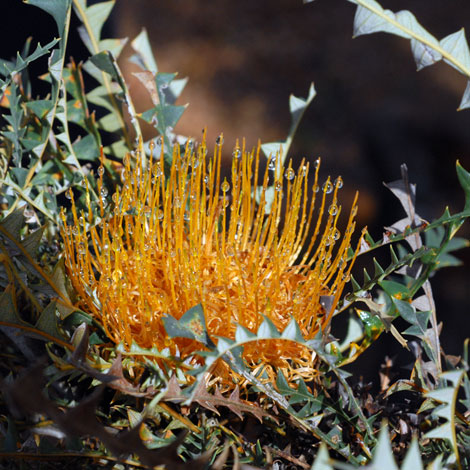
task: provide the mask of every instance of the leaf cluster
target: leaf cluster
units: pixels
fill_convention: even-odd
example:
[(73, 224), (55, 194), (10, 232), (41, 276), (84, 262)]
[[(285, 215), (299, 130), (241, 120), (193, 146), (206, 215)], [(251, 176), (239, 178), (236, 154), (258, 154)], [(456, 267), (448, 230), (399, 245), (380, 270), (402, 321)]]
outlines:
[[(102, 38), (102, 29), (115, 1), (88, 4), (86, 0), (28, 0), (31, 4), (53, 15), (59, 36), (46, 45), (33, 48), (30, 39), (14, 61), (0, 60), (0, 104), (4, 107), (0, 151), (0, 190), (2, 217), (0, 224), (0, 333), (5, 344), (0, 355), (2, 397), (0, 403), (0, 458), (12, 464), (33, 458), (67, 460), (78, 458), (87, 465), (117, 465), (181, 468), (188, 463), (196, 468), (310, 468), (314, 470), (347, 469), (367, 465), (371, 468), (397, 469), (397, 458), (403, 470), (429, 468), (466, 468), (470, 465), (468, 341), (460, 358), (444, 355), (439, 344), (440, 329), (430, 281), (436, 270), (460, 263), (453, 252), (470, 244), (455, 234), (470, 215), (470, 174), (457, 163), (457, 176), (466, 197), (463, 210), (453, 215), (447, 210), (436, 221), (425, 222), (416, 211), (416, 186), (409, 182), (406, 166), (401, 166), (402, 178), (387, 185), (403, 207), (405, 217), (386, 228), (378, 241), (365, 231), (358, 257), (369, 260), (361, 281), (357, 275), (351, 278), (350, 291), (332, 314), (333, 322), (313, 340), (305, 340), (294, 318), (282, 332), (267, 317), (255, 333), (238, 325), (234, 339), (209, 337), (202, 307), (197, 304), (179, 319), (165, 317), (165, 329), (170, 338), (189, 338), (202, 346), (192, 357), (172, 356), (168, 350), (144, 349), (134, 343), (129, 350), (112, 344), (102, 327), (87, 313), (75, 308), (76, 293), (71, 289), (59, 257), (59, 210), (72, 195), (80, 208), (94, 207), (100, 221), (109, 211), (106, 195), (119, 185), (123, 158), (143, 139), (142, 122), (154, 127), (156, 140), (143, 143), (146, 151), (153, 145), (169, 162), (173, 147), (191, 143), (173, 130), (186, 107), (175, 104), (187, 81), (159, 71), (145, 29), (131, 42), (132, 60), (142, 70), (135, 74), (150, 95), (153, 107), (138, 113), (118, 61), (127, 40)], [(442, 59), (470, 78), (470, 54), (464, 34), (460, 31), (439, 41), (426, 31), (409, 11), (393, 13), (372, 0), (356, 0), (355, 35), (383, 31), (409, 39), (418, 70)], [(316, 358), (318, 374), (314, 381), (292, 380), (279, 370), (273, 383), (263, 364), (254, 370), (243, 361), (243, 347), (265, 341), (288, 341), (308, 350)], [(379, 394), (374, 397), (370, 385), (352, 379), (346, 367), (387, 332), (414, 356), (409, 378), (393, 379), (393, 361), (384, 358)], [(261, 146), (269, 160), (281, 153), (285, 160), (304, 111), (317, 94), (312, 83), (306, 99), (291, 95), (289, 105), (293, 123), (285, 140)], [(73, 13), (81, 22), (78, 32), (91, 55), (85, 63), (66, 63), (67, 38)], [(51, 87), (46, 97), (35, 97), (27, 65), (41, 58), (48, 58), (48, 72), (42, 77)], [(217, 384), (216, 367), (231, 368), (239, 382), (229, 393)], [(342, 338), (335, 338), (334, 321), (347, 313), (350, 317), (348, 333)], [(390, 261), (386, 267), (369, 255), (377, 250), (386, 251)], [(459, 108), (470, 107), (470, 84)], [(322, 304), (327, 313), (332, 300), (324, 295)]]

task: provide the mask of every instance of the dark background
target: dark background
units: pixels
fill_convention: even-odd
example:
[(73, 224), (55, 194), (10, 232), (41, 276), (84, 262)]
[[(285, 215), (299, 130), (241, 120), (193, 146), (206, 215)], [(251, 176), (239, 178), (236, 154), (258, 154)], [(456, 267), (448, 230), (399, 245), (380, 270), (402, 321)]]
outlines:
[[(447, 204), (453, 212), (463, 208), (463, 193), (458, 184), (455, 172), (455, 162), (458, 158), (466, 168), (470, 169), (470, 110), (456, 112), (466, 85), (465, 77), (445, 63), (438, 63), (417, 73), (408, 40), (382, 33), (351, 39), (355, 6), (345, 0), (319, 0), (304, 6), (300, 0), (215, 1), (193, 0), (119, 0), (102, 37), (135, 37), (144, 26), (151, 37), (160, 72), (175, 72), (190, 79), (180, 101), (190, 105), (176, 129), (179, 133), (199, 138), (201, 129), (207, 125), (210, 142), (223, 130), (228, 156), (236, 138), (246, 138), (249, 145), (285, 138), (290, 124), (288, 98), (290, 93), (305, 97), (312, 80), (318, 93), (304, 117), (290, 153), (293, 158), (322, 156), (322, 174), (342, 175), (345, 183), (341, 200), (347, 208), (356, 189), (360, 191), (359, 226), (367, 225), (375, 239), (381, 236), (383, 227), (402, 217), (401, 207), (381, 182), (399, 179), (401, 162), (408, 165), (411, 181), (417, 183), (417, 211), (424, 219), (431, 220), (440, 216)], [(467, 266), (440, 271), (433, 281), (439, 320), (443, 322), (442, 343), (447, 354), (461, 354), (464, 339), (469, 336), (468, 297), (470, 290), (470, 253), (468, 249), (459, 254)], [(47, 14), (18, 0), (7, 0), (3, 6), (0, 57), (11, 58), (30, 34), (43, 45), (56, 35), (55, 23)], [(423, 26), (439, 39), (470, 25), (470, 3), (465, 0), (382, 0), (381, 5), (395, 11), (410, 9)], [(388, 335), (382, 338), (357, 365), (356, 372), (374, 378), (385, 354), (394, 355), (401, 347)], [(79, 23), (74, 17), (67, 55), (78, 61), (88, 57), (75, 31)], [(139, 112), (150, 106), (145, 91), (129, 76)], [(34, 66), (32, 74), (47, 71), (44, 61)], [(38, 83), (35, 93), (42, 94), (48, 90)], [(468, 222), (460, 235), (469, 237)], [(122, 60), (122, 69), (129, 74), (127, 62)]]

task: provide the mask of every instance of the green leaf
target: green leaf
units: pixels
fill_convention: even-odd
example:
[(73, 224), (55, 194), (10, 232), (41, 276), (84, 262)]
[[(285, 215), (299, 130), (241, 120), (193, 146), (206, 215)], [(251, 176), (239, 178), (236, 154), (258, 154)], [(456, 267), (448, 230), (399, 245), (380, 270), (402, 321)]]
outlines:
[(313, 83), (311, 83), (307, 98), (301, 98), (291, 94), (289, 101), (289, 106), (291, 117), (291, 126), (287, 137), (285, 141), (261, 144), (261, 148), (266, 157), (280, 157), (283, 163), (286, 159), (295, 134), (305, 111), (317, 94)]
[(117, 124), (115, 128), (120, 131), (121, 138), (111, 154), (121, 159), (134, 145), (128, 132), (124, 118), (122, 102), (124, 103), (131, 118), (131, 123), (135, 131), (137, 139), (141, 139), (141, 130), (136, 117), (134, 106), (123, 77), (116, 60), (126, 43), (126, 39), (101, 39), (102, 28), (114, 5), (115, 1), (99, 2), (88, 7), (87, 0), (74, 0), (74, 8), (83, 25), (79, 30), (80, 36), (93, 57), (84, 64), (83, 68), (101, 84), (98, 88), (87, 94), (88, 99), (92, 102), (95, 96), (100, 103), (94, 103), (103, 106), (114, 115)]
[(23, 238), (22, 243), (24, 248), (33, 258), (36, 257), (38, 248), (42, 238), (45, 229), (45, 225), (39, 229), (29, 234)]
[(50, 14), (54, 19), (56, 23), (58, 30), (60, 36), (62, 36), (66, 27), (67, 17), (71, 6), (72, 0), (24, 0), (25, 3), (33, 5), (40, 8)]
[(395, 461), (391, 447), (390, 442), (390, 437), (387, 428), (387, 426), (383, 425), (380, 432), (378, 441), (377, 446), (374, 452), (372, 462), (372, 467), (382, 470), (399, 470)]
[[(47, 54), (59, 41), (59, 39), (55, 39), (50, 42), (44, 46), (38, 44), (34, 52), (28, 56), (23, 57), (18, 53), (15, 63), (6, 61), (0, 61), (0, 68), (2, 75), (9, 75), (10, 77), (26, 69), (29, 64), (35, 60)], [(4, 92), (11, 82), (11, 78), (4, 81), (0, 80), (1, 91)]]
[(69, 303), (69, 305), (65, 305), (60, 302), (56, 305), (60, 315), (60, 319), (63, 320), (76, 310), (73, 306), (68, 293), (66, 286), (65, 261), (63, 257), (55, 264), (51, 277), (51, 282), (54, 286), (56, 290), (60, 295), (62, 299)]
[[(374, 0), (348, 0), (358, 5), (354, 22), (354, 36), (368, 34), (380, 31), (393, 34), (410, 40), (413, 55), (419, 70), (442, 59), (465, 75), (470, 77), (470, 53), (463, 29), (446, 37), (440, 42), (420, 25), (412, 13), (408, 11), (401, 11), (396, 14), (389, 10), (384, 10), (379, 3)], [(459, 110), (470, 108), (470, 81), (460, 103)]]
[(364, 331), (361, 322), (354, 316), (350, 314), (348, 321), (347, 333), (345, 337), (340, 344), (339, 348), (342, 352), (351, 346), (351, 343), (355, 343), (359, 341), (364, 335)]
[(101, 35), (102, 29), (114, 6), (115, 0), (97, 3), (87, 7), (87, 0), (76, 0), (74, 3), (74, 8), (83, 25), (79, 29), (80, 36), (89, 51), (92, 55), (106, 50), (110, 51), (115, 57), (119, 57), (123, 47), (128, 39), (101, 39)]
[(289, 323), (282, 332), (281, 337), (283, 339), (295, 341), (295, 342), (300, 343), (304, 342), (304, 339), (301, 332), (300, 328), (298, 324), (294, 318), (292, 318)]
[(465, 75), (469, 69), (470, 71), (470, 52), (468, 44), (465, 37), (465, 32), (463, 28), (462, 29), (446, 37), (439, 42), (442, 48), (456, 59), (460, 65), (459, 66), (445, 58), (444, 61)]
[(237, 343), (241, 343), (257, 337), (256, 334), (255, 334), (243, 326), (238, 324), (236, 329), (235, 336), (235, 340)]
[(91, 56), (90, 61), (100, 70), (105, 72), (113, 78), (116, 82), (120, 82), (120, 77), (117, 71), (113, 57), (108, 51), (104, 51)]
[(414, 435), (410, 446), (407, 452), (401, 468), (401, 470), (423, 470), (423, 466), (417, 437)]
[(465, 194), (465, 202), (464, 211), (470, 211), (470, 173), (468, 172), (461, 166), (459, 160), (456, 163), (456, 169), (459, 182), (463, 189)]
[(274, 324), (268, 317), (264, 316), (263, 315), (264, 319), (258, 329), (257, 334), (258, 339), (268, 339), (278, 338), (282, 337), (278, 330)]
[(330, 459), (327, 447), (325, 443), (322, 443), (316, 456), (313, 464), (312, 465), (311, 470), (333, 470), (334, 467), (330, 464)]
[(114, 115), (114, 114), (110, 113), (105, 116), (98, 121), (98, 127), (103, 130), (112, 133), (117, 132), (120, 128), (121, 125)]
[(161, 135), (165, 135), (165, 130), (169, 127), (173, 128), (181, 117), (187, 106), (182, 106), (164, 105), (160, 104), (144, 112), (139, 116), (145, 121), (151, 124), (155, 115), (158, 121), (157, 129)]
[(92, 161), (96, 161), (99, 159), (100, 153), (99, 149), (93, 136), (87, 135), (79, 140), (73, 144), (72, 148), (78, 159), (83, 160)]
[(122, 95), (115, 94), (118, 96), (114, 96), (112, 92), (112, 83), (106, 86), (107, 94), (106, 100), (107, 99), (111, 105), (107, 108), (111, 110), (120, 124), (115, 129), (121, 129), (128, 141), (129, 139), (123, 120), (121, 106), (117, 102), (117, 98), (124, 102), (130, 116), (130, 120), (136, 134), (136, 138), (139, 139), (142, 137), (141, 130), (137, 119), (137, 115), (128, 88), (118, 65), (116, 59), (110, 51), (103, 51), (91, 57), (90, 60), (91, 64), (111, 76), (114, 81), (119, 85)]
[(17, 209), (2, 220), (0, 224), (15, 240), (20, 241), (21, 237), (20, 232), (23, 227), (25, 223), (25, 218), (23, 214), (23, 209)]
[(399, 298), (408, 298), (409, 294), (408, 288), (404, 285), (394, 281), (382, 280), (378, 284), (388, 295), (392, 297), (396, 296)]
[(168, 335), (173, 338), (180, 337), (194, 339), (209, 347), (213, 347), (214, 345), (208, 335), (205, 320), (203, 309), (201, 304), (198, 304), (190, 309), (178, 320), (171, 316), (162, 317), (165, 329)]
[(447, 419), (446, 423), (426, 433), (424, 437), (449, 440), (460, 468), (459, 459), (458, 446), (456, 432), (456, 410), (457, 398), (461, 382), (465, 374), (465, 370), (454, 370), (440, 374), (440, 379), (450, 382), (451, 386), (439, 388), (426, 393), (426, 397), (444, 403), (433, 411), (433, 415), (437, 417)]
[(458, 109), (458, 111), (459, 111), (470, 108), (470, 81), (467, 81), (467, 84)]
[(52, 108), (54, 103), (50, 100), (36, 100), (34, 101), (30, 101), (26, 103), (26, 107), (30, 109), (39, 119), (43, 119)]
[(0, 294), (0, 321), (12, 324), (22, 325), (25, 326), (29, 325), (28, 323), (22, 320), (18, 314), (10, 289), (6, 289), (5, 291)]
[(289, 395), (295, 391), (289, 386), (289, 385), (281, 369), (279, 371), (276, 378), (276, 387), (279, 392), (285, 396), (285, 395)]
[(41, 331), (46, 333), (51, 336), (60, 340), (64, 340), (65, 339), (62, 333), (59, 331), (57, 323), (57, 316), (56, 312), (57, 310), (56, 301), (51, 301), (48, 305), (41, 313), (34, 327), (40, 331)]
[(157, 64), (153, 55), (150, 43), (147, 32), (144, 27), (139, 34), (131, 43), (132, 48), (136, 51), (136, 54), (131, 57), (131, 61), (139, 65), (142, 69), (147, 70), (155, 74), (158, 72)]
[[(100, 38), (102, 29), (114, 6), (115, 2), (115, 0), (97, 3), (86, 8), (86, 19), (87, 23), (88, 29), (91, 33), (91, 38)], [(81, 4), (82, 8), (85, 6), (86, 2), (82, 0), (79, 0), (78, 4)], [(88, 50), (91, 54), (95, 54), (95, 50), (93, 48)], [(80, 17), (84, 23), (85, 16)], [(80, 11), (77, 7), (75, 11)]]
[(378, 278), (384, 275), (385, 272), (378, 262), (374, 256), (373, 260), (374, 266), (374, 278)]

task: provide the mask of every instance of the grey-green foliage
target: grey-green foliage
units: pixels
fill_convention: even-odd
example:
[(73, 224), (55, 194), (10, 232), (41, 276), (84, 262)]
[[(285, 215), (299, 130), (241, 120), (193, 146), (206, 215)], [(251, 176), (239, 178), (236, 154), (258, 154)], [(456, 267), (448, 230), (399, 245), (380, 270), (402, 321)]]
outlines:
[[(419, 448), (418, 439), (414, 437), (401, 466), (398, 466), (393, 455), (390, 443), (390, 436), (385, 424), (380, 431), (377, 447), (375, 449), (372, 461), (364, 468), (371, 470), (423, 470), (424, 467)], [(335, 461), (329, 457), (328, 448), (322, 444), (310, 470), (332, 470), (336, 469), (345, 470), (351, 470), (359, 467)], [(428, 467), (429, 469), (438, 470), (442, 469), (441, 461), (441, 457), (437, 457)]]
[(263, 144), (260, 146), (267, 158), (274, 158), (274, 161), (279, 154), (283, 163), (286, 159), (291, 145), (296, 132), (304, 113), (316, 95), (316, 91), (313, 83), (311, 83), (307, 98), (298, 97), (292, 94), (290, 95), (289, 104), (289, 108), (291, 116), (291, 125), (287, 137), (284, 141), (272, 142)]
[[(195, 383), (181, 391), (188, 404), (194, 399), (208, 372), (217, 361), (222, 361), (249, 383), (253, 391), (261, 392), (299, 427), (309, 432), (324, 444), (312, 468), (316, 470), (325, 470), (369, 464), (369, 468), (397, 470), (387, 432), (383, 429), (377, 441), (374, 431), (379, 424), (377, 415), (367, 417), (347, 380), (348, 375), (341, 367), (370, 345), (383, 330), (389, 330), (406, 346), (405, 334), (417, 337), (435, 368), (436, 388), (428, 387), (427, 408), (433, 429), (427, 436), (444, 441), (450, 446), (446, 462), (459, 464), (456, 409), (458, 392), (462, 382), (467, 397), (463, 403), (468, 409), (470, 387), (467, 375), (460, 369), (440, 375), (440, 353), (437, 324), (428, 280), (431, 273), (446, 263), (452, 265), (458, 261), (448, 252), (468, 244), (453, 237), (464, 220), (470, 216), (470, 174), (457, 164), (457, 173), (465, 193), (465, 209), (452, 216), (447, 210), (440, 219), (428, 225), (422, 224), (414, 209), (414, 187), (403, 180), (389, 185), (404, 207), (407, 217), (393, 225), (389, 234), (376, 242), (366, 233), (360, 254), (390, 244), (391, 263), (385, 269), (374, 259), (373, 274), (365, 271), (363, 285), (353, 281), (353, 292), (334, 314), (339, 313), (354, 302), (362, 302), (366, 307), (359, 311), (359, 320), (351, 323), (354, 328), (338, 349), (328, 335), (320, 333), (316, 339), (305, 341), (294, 318), (281, 333), (267, 317), (255, 333), (238, 325), (234, 339), (219, 338), (216, 346), (207, 333), (202, 306), (193, 307), (180, 319), (166, 318), (165, 327), (170, 337), (184, 337), (199, 341), (204, 348), (199, 355), (205, 359), (193, 372)], [(102, 39), (101, 31), (115, 1), (88, 4), (87, 0), (29, 0), (33, 4), (52, 14), (56, 21), (60, 38), (30, 53), (28, 44), (15, 62), (0, 62), (0, 85), (2, 93), (9, 91), (10, 112), (3, 135), (8, 143), (3, 158), (8, 161), (8, 170), (2, 179), (2, 195), (9, 207), (10, 217), (3, 220), (0, 241), (11, 264), (0, 270), (0, 286), (14, 285), (34, 302), (36, 292), (53, 291), (45, 303), (37, 303), (34, 316), (25, 321), (19, 314), (8, 291), (0, 296), (3, 326), (24, 330), (61, 344), (63, 340), (57, 326), (57, 312), (63, 320), (73, 309), (66, 291), (60, 266), (50, 276), (41, 272), (26, 254), (40, 243), (42, 230), (21, 238), (19, 231), (24, 222), (15, 207), (25, 202), (52, 221), (57, 223), (58, 209), (56, 195), (72, 187), (83, 197), (83, 178), (89, 179), (92, 197), (96, 198), (94, 181), (84, 164), (98, 162), (103, 132), (114, 137), (105, 152), (120, 159), (142, 137), (139, 119), (152, 124), (161, 138), (156, 147), (164, 145), (165, 157), (170, 158), (172, 144), (185, 142), (172, 131), (185, 108), (175, 104), (186, 83), (186, 79), (176, 79), (176, 74), (159, 72), (146, 31), (142, 31), (130, 44), (136, 53), (130, 59), (143, 70), (135, 74), (149, 92), (153, 104), (150, 110), (137, 113), (117, 60), (126, 41), (122, 39)], [(372, 0), (356, 0), (355, 35), (384, 31), (409, 39), (419, 70), (442, 59), (469, 76), (470, 64), (468, 48), (463, 32), (459, 31), (439, 41), (422, 28), (410, 12), (391, 13)], [(294, 387), (280, 371), (274, 384), (266, 382), (261, 374), (254, 374), (244, 361), (242, 353), (245, 345), (259, 341), (281, 339), (306, 347), (318, 358), (323, 381), (330, 378), (340, 385), (342, 395), (334, 400), (321, 391), (313, 393), (300, 378)], [(50, 95), (45, 100), (33, 100), (15, 81), (31, 61), (49, 54)], [(290, 97), (291, 127), (286, 140), (262, 146), (267, 156), (281, 153), (285, 160), (302, 115), (315, 96), (313, 83), (306, 98)], [(78, 31), (91, 55), (86, 64), (64, 66), (64, 56), (72, 6), (82, 24)], [(402, 470), (418, 470), (424, 467), (415, 439), (402, 465)], [(167, 359), (165, 352), (141, 350), (134, 344), (130, 355)], [(354, 430), (361, 438), (362, 450), (353, 453), (345, 428)], [(81, 86), (82, 69), (96, 79), (97, 85), (90, 92)], [(347, 459), (350, 465), (329, 461), (327, 447)], [(399, 316), (410, 325), (405, 331), (399, 333), (391, 322)], [(83, 131), (80, 139), (72, 140), (69, 129), (71, 122)], [(378, 302), (367, 297), (377, 285), (383, 290)], [(462, 100), (461, 108), (470, 107), (470, 84)], [(106, 177), (117, 183), (111, 164), (106, 161)], [(93, 112), (98, 106), (105, 111), (97, 122)], [(404, 281), (388, 279), (391, 274), (403, 274)], [(355, 345), (356, 337), (363, 338), (358, 353)], [(31, 159), (26, 169), (22, 160), (27, 154)], [(31, 284), (27, 276), (38, 277), (39, 283)], [(415, 374), (421, 388), (429, 385)], [(130, 116), (131, 128), (126, 128), (125, 115)], [(420, 237), (422, 233), (428, 234), (424, 246)], [(433, 462), (433, 468), (440, 468), (440, 459)], [(418, 265), (422, 271), (409, 271)], [(342, 356), (349, 347), (352, 353)], [(404, 246), (393, 249), (401, 241)]]
[[(354, 37), (377, 32), (386, 32), (410, 40), (411, 49), (418, 71), (435, 63), (443, 60), (469, 79), (458, 109), (461, 110), (470, 108), (470, 51), (463, 28), (439, 40), (424, 28), (418, 21), (412, 12), (405, 10), (395, 12), (383, 8), (376, 0), (347, 0), (357, 5), (354, 21)], [(310, 3), (314, 0), (304, 0), (304, 3)]]
[[(5, 121), (1, 133), (5, 144), (0, 151), (2, 171), (0, 182), (0, 194), (6, 207), (4, 216), (27, 204), (35, 211), (37, 221), (48, 219), (55, 224), (59, 223), (58, 197), (72, 187), (77, 190), (79, 207), (84, 204), (84, 187), (87, 179), (93, 204), (99, 203), (95, 180), (89, 170), (91, 164), (99, 164), (103, 137), (110, 143), (104, 150), (105, 156), (120, 159), (134, 148), (142, 136), (140, 120), (151, 123), (165, 146), (165, 157), (170, 158), (174, 142), (183, 143), (185, 138), (174, 134), (173, 129), (184, 111), (185, 106), (176, 106), (175, 102), (183, 90), (186, 80), (175, 80), (176, 74), (161, 73), (152, 54), (147, 34), (144, 30), (130, 43), (135, 53), (130, 59), (144, 70), (137, 74), (149, 91), (156, 90), (153, 95), (154, 107), (139, 114), (135, 108), (126, 82), (117, 61), (128, 39), (102, 38), (103, 26), (116, 2), (110, 1), (89, 4), (88, 0), (68, 0), (64, 1), (30, 0), (30, 4), (40, 8), (54, 17), (58, 36), (45, 46), (38, 45), (31, 53), (31, 40), (27, 41), (23, 50), (14, 61), (0, 60), (0, 98), (6, 98), (9, 110), (4, 114)], [(82, 24), (77, 31), (91, 56), (82, 64), (65, 64), (65, 56), (71, 16), (74, 12)], [(48, 60), (48, 73), (45, 78), (50, 86), (50, 93), (43, 99), (37, 99), (31, 94), (32, 85), (26, 72), (29, 63), (45, 56)], [(109, 160), (105, 160), (106, 178), (116, 184), (119, 176)], [(83, 73), (88, 74), (96, 80), (90, 89), (84, 89)], [(101, 111), (101, 118), (96, 118), (96, 110)], [(129, 116), (130, 127), (126, 124)]]

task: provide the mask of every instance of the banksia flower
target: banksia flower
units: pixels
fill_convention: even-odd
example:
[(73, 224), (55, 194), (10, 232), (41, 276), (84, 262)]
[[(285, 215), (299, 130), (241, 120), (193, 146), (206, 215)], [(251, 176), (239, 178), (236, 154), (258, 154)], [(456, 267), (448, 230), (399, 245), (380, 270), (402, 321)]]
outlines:
[[(209, 336), (216, 342), (218, 336), (233, 338), (238, 324), (255, 333), (266, 316), (281, 332), (294, 317), (305, 339), (311, 339), (328, 324), (348, 279), (354, 257), (350, 248), (357, 209), (355, 198), (343, 237), (336, 226), (341, 210), (336, 196), (342, 185), (341, 178), (319, 184), (319, 159), (314, 163), (313, 173), (309, 162), (303, 161), (296, 172), (290, 162), (285, 169), (280, 158), (271, 158), (265, 170), (260, 169), (259, 148), (250, 152), (238, 146), (234, 150), (230, 179), (221, 177), (221, 141), (216, 146), (213, 158), (209, 158), (204, 141), (197, 149), (188, 144), (183, 154), (176, 148), (169, 170), (165, 168), (163, 157), (147, 159), (142, 148), (126, 156), (122, 171), (123, 187), (117, 189), (106, 209), (107, 192), (103, 184), (103, 166), (98, 169), (98, 190), (101, 194), (100, 206), (93, 211), (87, 189), (88, 213), (78, 213), (71, 193), (72, 207), (69, 220), (62, 214), (66, 265), (72, 283), (79, 295), (79, 306), (90, 313), (100, 322), (111, 339), (127, 348), (134, 342), (144, 348), (167, 348), (184, 358), (201, 349), (201, 344), (189, 339), (167, 337), (162, 318), (167, 314), (179, 320), (190, 307), (202, 304)], [(280, 368), (290, 380), (300, 374), (310, 379), (315, 375), (314, 360), (310, 351), (296, 343), (278, 339), (261, 341), (244, 347), (244, 360), (255, 370)], [(332, 304), (328, 313), (321, 305), (321, 296), (330, 296)]]

